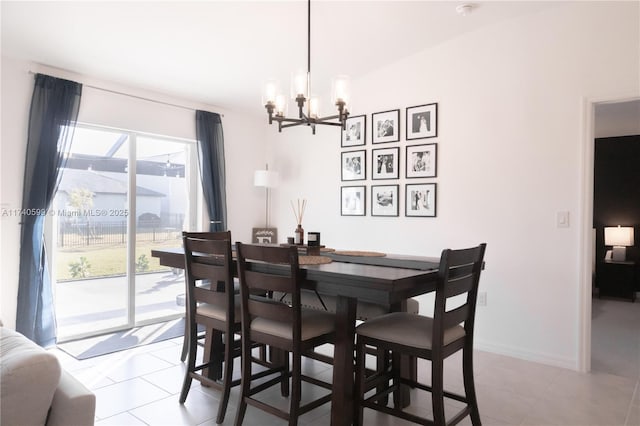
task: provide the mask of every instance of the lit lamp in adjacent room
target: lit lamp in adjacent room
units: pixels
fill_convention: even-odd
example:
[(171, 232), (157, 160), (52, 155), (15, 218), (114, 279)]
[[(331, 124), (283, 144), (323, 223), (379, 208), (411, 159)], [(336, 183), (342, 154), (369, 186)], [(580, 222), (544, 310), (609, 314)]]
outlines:
[(615, 261), (626, 261), (626, 247), (634, 245), (634, 227), (624, 227), (618, 226), (616, 227), (605, 227), (605, 246), (612, 246), (612, 255), (611, 259)]
[(266, 190), (265, 213), (265, 224), (268, 229), (269, 225), (269, 218), (270, 196), (270, 188), (277, 186), (279, 176), (277, 172), (268, 170), (268, 163), (264, 170), (259, 170), (255, 171), (254, 176), (254, 186), (259, 187), (264, 187)]

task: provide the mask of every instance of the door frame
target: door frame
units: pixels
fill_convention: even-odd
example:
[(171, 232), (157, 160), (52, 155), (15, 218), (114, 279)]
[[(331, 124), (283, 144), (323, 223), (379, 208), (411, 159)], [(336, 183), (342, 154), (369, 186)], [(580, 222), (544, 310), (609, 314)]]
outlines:
[(594, 179), (595, 123), (596, 125), (595, 109), (598, 104), (627, 102), (640, 100), (637, 92), (601, 97), (585, 97), (582, 102), (581, 161), (582, 173), (581, 192), (582, 196), (581, 205), (580, 259), (578, 275), (579, 279), (578, 335), (578, 346), (577, 369), (581, 372), (591, 372), (592, 318), (592, 261), (594, 240), (593, 227)]

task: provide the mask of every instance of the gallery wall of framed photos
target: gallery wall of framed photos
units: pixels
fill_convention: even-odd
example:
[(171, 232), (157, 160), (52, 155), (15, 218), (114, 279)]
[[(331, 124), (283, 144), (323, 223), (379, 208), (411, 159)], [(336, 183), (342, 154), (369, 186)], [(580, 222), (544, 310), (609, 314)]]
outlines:
[[(438, 143), (433, 140), (438, 137), (438, 103), (428, 103), (404, 108), (404, 115), (402, 109), (393, 109), (349, 117), (341, 134), (341, 180), (344, 184), (340, 190), (342, 216), (366, 216), (368, 204), (371, 216), (399, 217), (403, 211), (405, 217), (436, 217), (437, 208), (437, 193)], [(367, 133), (367, 122), (369, 118), (371, 127)], [(367, 181), (371, 182), (368, 190)], [(405, 180), (402, 186), (400, 179)]]

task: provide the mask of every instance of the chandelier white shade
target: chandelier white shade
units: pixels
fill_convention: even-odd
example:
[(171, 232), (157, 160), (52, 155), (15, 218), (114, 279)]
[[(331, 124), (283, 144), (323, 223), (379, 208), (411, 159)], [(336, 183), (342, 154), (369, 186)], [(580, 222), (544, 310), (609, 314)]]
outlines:
[(323, 117), (319, 109), (320, 101), (311, 91), (311, 74), (310, 65), (311, 61), (310, 46), (311, 24), (311, 1), (308, 0), (307, 71), (298, 71), (292, 74), (291, 79), (290, 97), (295, 101), (298, 112), (298, 118), (288, 118), (288, 100), (282, 93), (282, 89), (277, 81), (271, 79), (265, 83), (262, 96), (262, 103), (265, 107), (269, 118), (269, 124), (278, 123), (279, 132), (284, 128), (303, 125), (311, 127), (313, 135), (317, 125), (323, 125), (340, 126), (343, 130), (349, 114), (348, 110), (350, 78), (341, 74), (332, 81), (332, 90), (331, 99), (337, 110), (337, 114)]

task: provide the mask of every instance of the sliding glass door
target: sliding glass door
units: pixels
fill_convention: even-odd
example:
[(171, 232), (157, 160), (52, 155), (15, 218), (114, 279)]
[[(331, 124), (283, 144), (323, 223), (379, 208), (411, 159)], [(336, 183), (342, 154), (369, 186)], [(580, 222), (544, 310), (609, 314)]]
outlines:
[(194, 229), (198, 183), (192, 172), (196, 168), (194, 142), (89, 126), (77, 126), (70, 155), (50, 214), (54, 251), (53, 256), (57, 323), (59, 341), (88, 336), (178, 317), (183, 314), (184, 278), (179, 272), (160, 266), (156, 258), (151, 257), (151, 250), (156, 247), (173, 247), (181, 245), (181, 230)]

